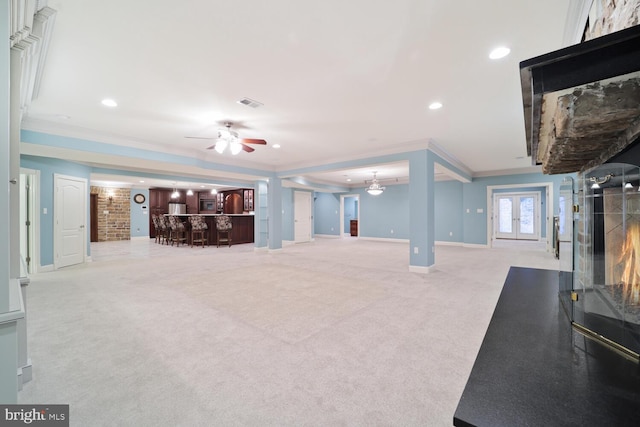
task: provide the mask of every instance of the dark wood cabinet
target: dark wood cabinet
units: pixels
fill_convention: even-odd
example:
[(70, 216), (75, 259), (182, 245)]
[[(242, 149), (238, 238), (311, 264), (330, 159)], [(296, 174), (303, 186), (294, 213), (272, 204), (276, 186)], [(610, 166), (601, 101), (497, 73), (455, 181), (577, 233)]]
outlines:
[(353, 236), (358, 236), (358, 220), (350, 220), (350, 235)]
[[(187, 214), (225, 214), (238, 215), (254, 211), (254, 190), (244, 188), (222, 191), (212, 195), (209, 191), (197, 192), (190, 196), (186, 196), (186, 191), (181, 189), (179, 198), (171, 198), (174, 189), (158, 188), (149, 190), (149, 223), (150, 237), (155, 238), (156, 232), (152, 219), (152, 214), (159, 215), (168, 214), (169, 203), (186, 203)], [(237, 243), (244, 243), (253, 242), (253, 216), (250, 216), (250, 221), (240, 219), (234, 220), (234, 230), (232, 234), (232, 242)], [(209, 239), (211, 244), (215, 244), (215, 226), (212, 221), (209, 229), (214, 231), (210, 235)], [(235, 230), (237, 222), (237, 231)]]
[(199, 213), (199, 193), (195, 192), (197, 193), (195, 193), (191, 195), (186, 194), (186, 213), (189, 214), (195, 214)]

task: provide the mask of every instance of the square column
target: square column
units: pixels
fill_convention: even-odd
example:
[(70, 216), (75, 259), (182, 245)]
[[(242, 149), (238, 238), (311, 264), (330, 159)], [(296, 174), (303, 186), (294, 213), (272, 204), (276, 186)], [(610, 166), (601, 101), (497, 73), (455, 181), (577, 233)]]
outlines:
[(435, 236), (434, 181), (434, 161), (432, 153), (427, 150), (412, 153), (409, 162), (410, 169), (409, 200), (410, 261), (409, 266), (409, 271), (420, 273), (428, 273), (435, 263)]

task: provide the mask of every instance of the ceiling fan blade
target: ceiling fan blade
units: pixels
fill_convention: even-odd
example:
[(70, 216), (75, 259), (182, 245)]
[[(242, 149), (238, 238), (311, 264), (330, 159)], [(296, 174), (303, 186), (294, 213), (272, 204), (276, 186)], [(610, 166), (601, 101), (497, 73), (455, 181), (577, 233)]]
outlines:
[(216, 144), (214, 144), (206, 148), (207, 150), (214, 149), (216, 146)]
[(262, 139), (241, 139), (242, 144), (243, 143), (250, 144), (254, 144), (265, 145), (267, 144), (266, 140)]
[(246, 152), (250, 153), (254, 151), (256, 150), (251, 147), (244, 144), (242, 144), (242, 149)]

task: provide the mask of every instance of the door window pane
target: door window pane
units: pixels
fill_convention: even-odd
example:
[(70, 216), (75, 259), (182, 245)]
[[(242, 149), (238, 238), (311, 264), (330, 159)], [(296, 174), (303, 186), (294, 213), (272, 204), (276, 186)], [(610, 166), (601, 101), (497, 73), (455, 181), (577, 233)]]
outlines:
[(512, 233), (512, 217), (513, 209), (512, 200), (509, 198), (499, 198), (499, 233)]
[(520, 197), (520, 211), (519, 232), (525, 234), (534, 234), (534, 213), (535, 209), (534, 204), (534, 197)]

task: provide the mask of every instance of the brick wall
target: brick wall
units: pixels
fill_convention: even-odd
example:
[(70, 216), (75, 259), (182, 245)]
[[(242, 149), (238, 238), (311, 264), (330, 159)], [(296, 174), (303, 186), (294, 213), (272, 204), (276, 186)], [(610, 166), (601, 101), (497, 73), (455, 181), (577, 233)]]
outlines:
[(130, 240), (130, 189), (126, 188), (113, 188), (99, 187), (91, 186), (91, 194), (97, 194), (98, 242), (124, 240)]

